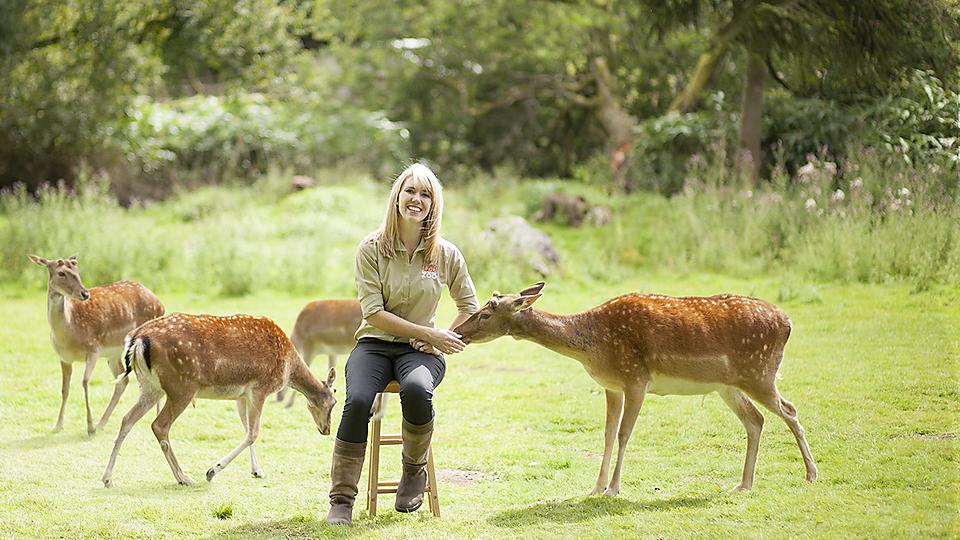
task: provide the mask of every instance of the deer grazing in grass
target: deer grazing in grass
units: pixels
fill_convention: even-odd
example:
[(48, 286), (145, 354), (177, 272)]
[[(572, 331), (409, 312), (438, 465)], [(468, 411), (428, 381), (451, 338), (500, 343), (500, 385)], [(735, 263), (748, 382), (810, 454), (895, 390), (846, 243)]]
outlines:
[[(543, 281), (516, 294), (497, 294), (469, 319), (455, 329), (465, 343), (485, 342), (504, 335), (529, 340), (581, 362), (590, 376), (604, 387), (606, 394), (606, 419), (604, 452), (599, 475), (592, 493), (613, 496), (619, 492), (624, 453), (646, 394), (669, 395), (701, 395), (717, 392), (747, 430), (747, 451), (741, 482), (734, 491), (751, 489), (764, 418), (751, 399), (780, 416), (791, 430), (799, 446), (806, 469), (806, 481), (815, 481), (818, 473), (793, 404), (781, 397), (775, 382), (791, 327), (788, 317), (774, 305), (759, 299), (727, 294), (708, 297), (673, 297), (661, 295), (625, 294), (583, 313), (567, 315), (553, 314), (530, 308), (542, 295)], [(609, 485), (607, 480), (615, 438), (619, 443), (617, 462)]]
[(241, 443), (206, 471), (208, 482), (249, 446), (253, 477), (264, 477), (253, 445), (258, 436), (262, 409), (267, 397), (286, 384), (306, 396), (308, 408), (321, 434), (329, 435), (331, 410), (336, 401), (332, 387), (336, 372), (331, 368), (325, 381), (318, 379), (303, 361), (283, 331), (270, 319), (240, 315), (231, 316), (189, 315), (178, 313), (148, 322), (129, 334), (124, 348), (125, 370), (118, 380), (118, 384), (135, 370), (140, 387), (140, 397), (124, 418), (102, 479), (106, 487), (112, 486), (112, 472), (121, 444), (133, 426), (162, 396), (166, 396), (165, 404), (152, 425), (153, 431), (178, 483), (192, 486), (193, 480), (183, 472), (175, 456), (168, 437), (171, 425), (195, 398), (234, 400), (246, 434)]
[[(333, 299), (331, 300), (318, 300), (308, 303), (300, 312), (290, 336), (292, 342), (306, 364), (310, 366), (314, 358), (320, 354), (328, 354), (328, 369), (335, 369), (338, 355), (349, 354), (356, 344), (355, 334), (362, 321), (362, 313), (359, 301), (351, 299)], [(375, 419), (383, 417), (386, 394), (379, 394), (375, 400), (372, 409)], [(286, 390), (285, 386), (277, 394), (277, 401), (284, 401)], [(295, 399), (295, 393), (291, 393), (285, 407), (291, 407)]]
[(98, 358), (102, 356), (108, 357), (108, 364), (115, 378), (123, 372), (121, 354), (125, 334), (145, 322), (163, 315), (164, 307), (158, 298), (149, 290), (139, 283), (124, 281), (87, 289), (82, 285), (76, 255), (66, 259), (48, 260), (35, 255), (29, 255), (31, 261), (46, 268), (48, 272), (47, 316), (51, 331), (50, 336), (53, 346), (59, 357), (62, 374), (61, 404), (54, 432), (62, 430), (73, 362), (86, 362), (82, 382), (86, 408), (87, 430), (91, 435), (105, 426), (126, 387), (126, 383), (116, 385), (111, 399), (98, 423), (94, 425), (91, 411), (88, 385)]

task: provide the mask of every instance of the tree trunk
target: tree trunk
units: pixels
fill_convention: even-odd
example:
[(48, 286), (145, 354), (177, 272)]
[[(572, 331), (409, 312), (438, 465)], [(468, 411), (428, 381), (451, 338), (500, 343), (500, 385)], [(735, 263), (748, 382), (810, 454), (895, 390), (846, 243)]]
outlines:
[(627, 168), (626, 162), (633, 139), (634, 128), (638, 121), (624, 109), (619, 96), (617, 80), (608, 67), (604, 57), (595, 57), (592, 65), (597, 84), (598, 94), (599, 118), (608, 136), (608, 150), (615, 188), (625, 192), (629, 187), (626, 177)]
[(681, 93), (672, 101), (668, 109), (669, 112), (676, 111), (683, 113), (694, 111), (698, 106), (703, 93), (713, 78), (716, 70), (728, 50), (731, 43), (748, 27), (753, 15), (754, 10), (758, 2), (754, 0), (749, 0), (738, 6), (729, 22), (718, 28), (711, 36), (709, 40), (710, 44), (708, 50), (701, 55), (694, 70), (693, 74)]
[(767, 68), (765, 61), (765, 54), (762, 47), (755, 47), (748, 51), (748, 62), (744, 80), (741, 108), (741, 123), (739, 132), (736, 157), (735, 170), (738, 174), (747, 174), (753, 186), (758, 183), (762, 161), (760, 149), (762, 129), (763, 91)]

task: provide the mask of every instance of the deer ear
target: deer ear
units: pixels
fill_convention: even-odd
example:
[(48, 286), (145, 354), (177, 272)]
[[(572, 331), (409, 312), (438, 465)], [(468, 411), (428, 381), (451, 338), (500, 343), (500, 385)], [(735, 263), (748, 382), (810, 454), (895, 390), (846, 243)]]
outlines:
[(531, 296), (523, 296), (514, 301), (513, 306), (515, 311), (520, 311), (528, 309), (532, 306), (532, 304), (542, 296), (542, 294), (536, 294)]
[(67, 259), (67, 262), (72, 266), (76, 266), (77, 264), (77, 258), (78, 256), (76, 254), (71, 256)]
[(28, 258), (33, 262), (38, 265), (43, 266), (47, 266), (49, 262), (47, 259), (34, 255), (28, 255)]
[(334, 382), (336, 379), (336, 372), (335, 368), (331, 367), (328, 373), (327, 384), (328, 386), (332, 386)]
[(521, 291), (520, 291), (519, 295), (523, 297), (530, 296), (537, 294), (544, 288), (545, 282), (541, 281), (537, 283), (528, 287)]

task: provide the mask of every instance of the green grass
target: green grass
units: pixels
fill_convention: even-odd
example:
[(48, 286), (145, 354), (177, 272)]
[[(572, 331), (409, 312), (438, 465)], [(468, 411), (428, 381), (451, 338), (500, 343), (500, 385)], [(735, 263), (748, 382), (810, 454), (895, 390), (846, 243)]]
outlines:
[[(359, 501), (354, 528), (329, 528), (324, 524), (332, 438), (318, 435), (301, 400), (292, 411), (268, 402), (257, 450), (267, 478), (250, 478), (247, 453), (207, 484), (202, 472), (241, 440), (242, 431), (232, 403), (200, 400), (173, 427), (170, 438), (185, 471), (201, 483), (191, 488), (177, 486), (149, 428), (149, 414), (128, 436), (114, 471), (115, 488), (105, 489), (99, 481), (122, 415), (135, 399), (136, 385), (130, 386), (104, 433), (86, 436), (79, 374), (75, 374), (63, 433), (50, 434), (59, 402), (59, 369), (48, 339), (43, 292), (22, 290), (0, 297), (0, 389), (0, 537), (179, 537), (222, 538), (255, 537), (603, 538), (852, 537), (956, 537), (958, 533), (958, 474), (960, 323), (960, 295), (957, 290), (911, 293), (909, 285), (823, 285), (785, 279), (739, 280), (695, 273), (681, 278), (637, 273), (616, 284), (596, 284), (573, 276), (549, 281), (539, 308), (557, 312), (579, 311), (624, 291), (703, 294), (725, 291), (756, 295), (775, 301), (787, 311), (795, 324), (778, 387), (797, 407), (821, 475), (815, 484), (804, 483), (800, 454), (785, 424), (767, 412), (754, 491), (740, 495), (725, 492), (739, 481), (745, 443), (743, 428), (717, 397), (648, 397), (628, 449), (621, 494), (612, 499), (583, 496), (593, 487), (602, 451), (603, 393), (577, 363), (532, 344), (505, 339), (469, 347), (462, 355), (448, 357), (448, 374), (437, 394), (436, 464), (440, 471), (475, 471), (468, 482), (440, 482), (441, 520), (432, 519), (425, 508), (412, 516), (394, 513), (391, 496), (383, 496), (376, 520), (367, 518)], [(288, 329), (308, 297), (260, 292), (237, 299), (179, 293), (162, 295), (169, 311), (264, 314)], [(102, 412), (112, 389), (106, 367), (99, 365), (91, 385), (95, 414)], [(399, 474), (399, 454), (387, 447), (383, 460), (387, 476)], [(388, 425), (399, 425), (399, 403), (394, 397), (388, 409)], [(452, 308), (445, 298), (439, 320), (448, 322)], [(483, 282), (483, 295), (501, 285)]]

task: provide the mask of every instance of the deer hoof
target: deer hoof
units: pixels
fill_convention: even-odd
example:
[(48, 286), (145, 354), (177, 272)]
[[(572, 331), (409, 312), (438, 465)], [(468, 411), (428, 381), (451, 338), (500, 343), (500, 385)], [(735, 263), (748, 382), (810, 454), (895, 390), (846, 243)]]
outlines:
[(177, 482), (180, 483), (178, 484), (185, 486), (191, 486), (195, 485), (195, 483), (190, 477), (186, 476), (185, 476)]
[(62, 431), (63, 427), (62, 425), (57, 425), (52, 429), (51, 433), (58, 433)]
[(617, 496), (619, 490), (614, 488), (608, 487), (603, 493), (604, 496), (609, 497), (613, 497)]
[(818, 471), (815, 467), (807, 471), (806, 477), (806, 481), (813, 483), (818, 477)]
[(105, 488), (109, 488), (113, 487), (113, 484), (112, 479), (106, 478), (102, 480)]
[(93, 426), (88, 426), (87, 431), (88, 435), (92, 436), (96, 434), (97, 430), (97, 427)]
[(264, 474), (262, 470), (255, 470), (251, 472), (252, 476), (252, 477), (261, 479), (264, 478)]
[(212, 481), (213, 477), (215, 476), (217, 472), (215, 467), (211, 467), (206, 473), (206, 479), (208, 482)]
[(589, 494), (589, 496), (595, 496), (604, 494), (605, 488), (600, 486), (597, 486), (593, 488)]
[(736, 493), (748, 491), (750, 490), (752, 486), (741, 483), (728, 491), (731, 493)]

